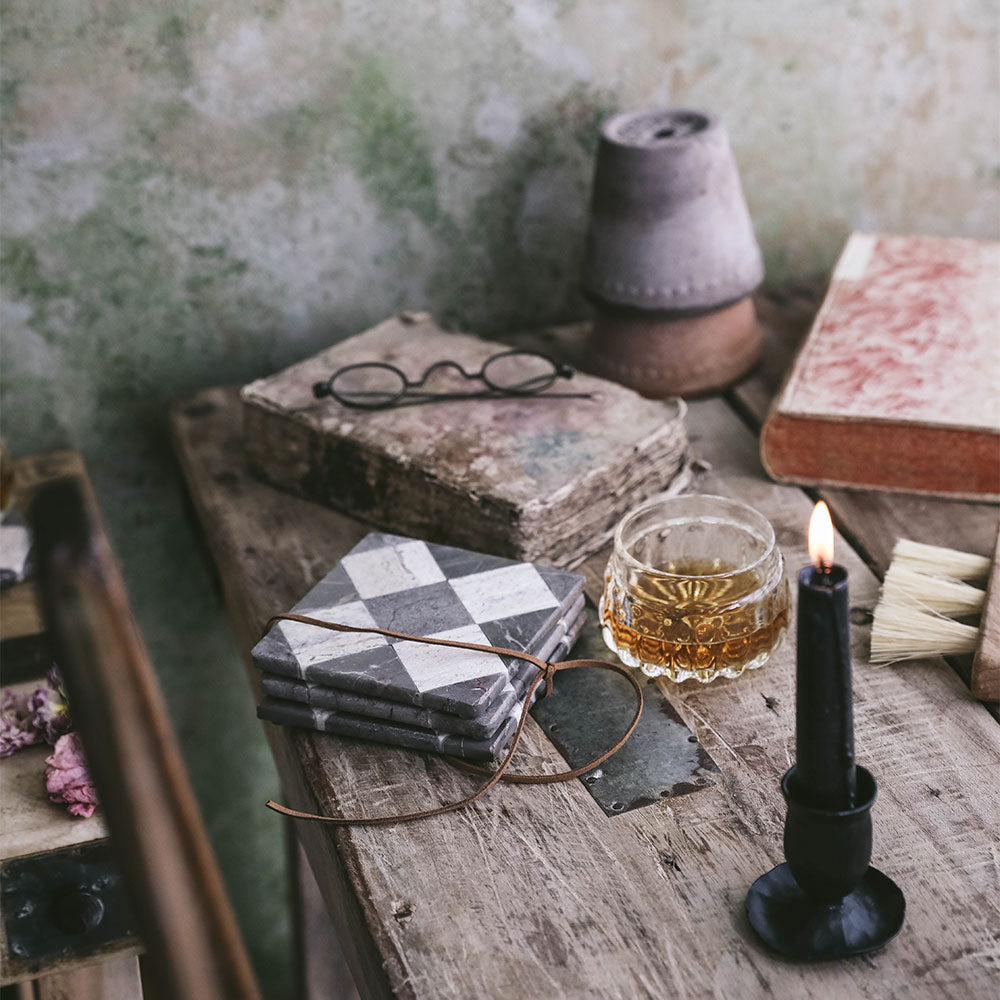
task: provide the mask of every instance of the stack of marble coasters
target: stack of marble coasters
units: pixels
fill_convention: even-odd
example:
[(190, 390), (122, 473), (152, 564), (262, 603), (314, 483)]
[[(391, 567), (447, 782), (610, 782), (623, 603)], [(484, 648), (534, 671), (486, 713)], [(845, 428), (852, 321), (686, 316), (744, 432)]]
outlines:
[[(536, 667), (524, 660), (491, 653), (430, 645), (365, 633), (343, 633), (282, 620), (252, 650), (253, 661), (262, 672), (260, 719), (483, 761), (496, 760), (507, 749)], [(564, 659), (584, 624), (583, 578), (575, 573), (383, 533), (367, 536), (292, 609), (296, 613), (345, 625), (377, 627), (409, 634), (523, 650), (546, 660)]]

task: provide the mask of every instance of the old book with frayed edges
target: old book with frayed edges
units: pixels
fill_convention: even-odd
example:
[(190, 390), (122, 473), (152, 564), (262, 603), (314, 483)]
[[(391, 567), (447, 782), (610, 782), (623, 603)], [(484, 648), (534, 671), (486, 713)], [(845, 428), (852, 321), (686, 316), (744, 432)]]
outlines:
[(853, 233), (837, 265), (825, 301), (761, 432), (761, 458), (773, 478), (797, 483), (849, 486), (980, 499), (1000, 498), (1000, 243), (968, 239)]
[[(569, 567), (604, 545), (623, 513), (657, 491), (682, 488), (688, 476), (688, 449), (681, 401), (650, 401), (614, 383), (578, 372), (537, 396), (464, 399), (362, 411), (313, 394), (313, 386), (346, 365), (365, 362), (389, 363), (417, 381), (431, 364), (448, 359), (475, 373), (492, 355), (510, 348), (464, 334), (443, 331), (427, 314), (403, 314), (243, 389), (245, 445), (252, 469), (275, 486), (329, 505), (389, 531), (516, 559)], [(444, 392), (478, 392), (483, 383), (466, 381), (453, 369), (440, 369), (431, 375), (425, 389)]]

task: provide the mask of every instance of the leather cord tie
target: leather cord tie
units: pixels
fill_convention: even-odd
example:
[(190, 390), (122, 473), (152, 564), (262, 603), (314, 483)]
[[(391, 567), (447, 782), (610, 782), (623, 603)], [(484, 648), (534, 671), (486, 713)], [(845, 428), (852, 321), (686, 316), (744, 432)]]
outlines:
[[(565, 781), (581, 776), (601, 764), (620, 750), (634, 732), (642, 714), (643, 698), (641, 686), (629, 670), (622, 665), (595, 659), (579, 659), (551, 663), (525, 652), (500, 647), (412, 635), (378, 628), (349, 626), (292, 613), (286, 613), (273, 616), (263, 630), (262, 639), (278, 621), (287, 620), (340, 632), (369, 633), (415, 642), (493, 653), (525, 660), (535, 665), (539, 670), (526, 691), (522, 710), (509, 749), (497, 768), (493, 771), (449, 756), (443, 758), (462, 771), (488, 777), (486, 781), (473, 793), (459, 800), (440, 806), (416, 812), (368, 817), (335, 817), (298, 811), (271, 801), (267, 801), (268, 808), (293, 818), (339, 825), (378, 826), (415, 821), (458, 810), (474, 803), (501, 781), (518, 784), (547, 784)], [(588, 667), (612, 671), (625, 677), (633, 687), (637, 701), (635, 713), (625, 732), (613, 745), (589, 762), (577, 768), (552, 774), (508, 774), (507, 770), (517, 750), (535, 692), (544, 681), (546, 695), (551, 693), (554, 675), (559, 671)]]

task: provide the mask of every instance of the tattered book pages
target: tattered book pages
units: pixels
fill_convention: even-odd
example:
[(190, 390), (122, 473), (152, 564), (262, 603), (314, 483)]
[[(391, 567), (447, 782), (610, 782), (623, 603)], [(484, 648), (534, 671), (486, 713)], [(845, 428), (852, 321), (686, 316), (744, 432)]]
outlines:
[[(473, 373), (505, 346), (462, 334), (444, 332), (430, 317), (397, 317), (243, 389), (245, 444), (253, 471), (279, 487), (322, 502), (386, 529), (513, 558), (569, 566), (604, 545), (622, 515), (645, 498), (668, 487), (685, 465), (688, 451), (681, 402), (648, 400), (615, 383), (580, 373), (537, 396), (455, 400), (372, 411), (349, 408), (330, 398), (315, 399), (311, 387), (345, 365), (363, 362), (387, 362), (417, 380), (431, 364), (448, 358)], [(431, 390), (454, 391), (460, 375), (443, 369), (432, 376)], [(586, 393), (592, 398), (568, 398), (558, 393)]]

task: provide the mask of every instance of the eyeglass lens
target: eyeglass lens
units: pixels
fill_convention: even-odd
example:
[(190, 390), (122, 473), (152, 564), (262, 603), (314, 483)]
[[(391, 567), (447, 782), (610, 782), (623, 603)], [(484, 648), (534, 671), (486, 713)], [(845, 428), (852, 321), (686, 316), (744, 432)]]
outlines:
[(377, 363), (363, 363), (346, 367), (334, 375), (330, 387), (333, 395), (347, 405), (363, 408), (380, 408), (390, 405), (405, 394), (406, 384), (403, 374), (393, 367)]
[(554, 363), (546, 356), (525, 352), (496, 355), (487, 361), (482, 371), (482, 379), (489, 387), (500, 391), (517, 394), (528, 394), (542, 391), (553, 383), (557, 377), (557, 371)]

